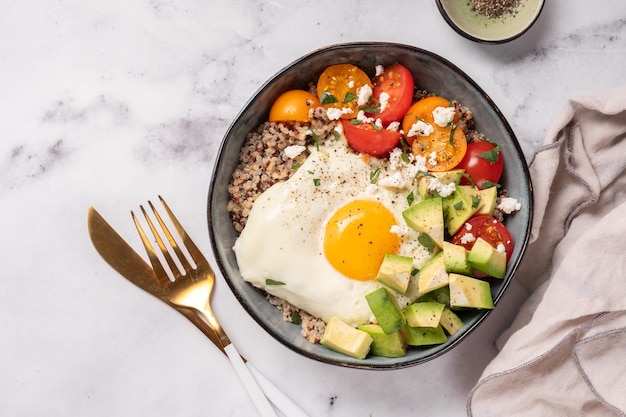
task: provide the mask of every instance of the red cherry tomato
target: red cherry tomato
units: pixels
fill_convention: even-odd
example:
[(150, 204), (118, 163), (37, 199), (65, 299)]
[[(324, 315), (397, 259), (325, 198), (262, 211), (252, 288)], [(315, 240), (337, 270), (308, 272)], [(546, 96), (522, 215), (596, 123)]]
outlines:
[[(483, 189), (483, 185), (487, 182), (497, 183), (500, 179), (503, 169), (503, 160), (499, 147), (489, 142), (472, 142), (467, 144), (467, 149), (463, 158), (456, 167), (464, 170), (472, 179), (474, 183), (478, 188)], [(463, 178), (460, 184), (469, 184), (470, 182), (467, 178)]]
[(386, 154), (399, 144), (402, 135), (398, 131), (394, 131), (376, 128), (370, 123), (353, 124), (350, 120), (342, 119), (343, 130), (349, 145), (356, 151), (368, 154), (372, 156), (381, 156)]
[(414, 80), (412, 75), (407, 68), (399, 64), (396, 64), (385, 69), (383, 73), (375, 77), (373, 84), (372, 101), (373, 105), (382, 105), (381, 98), (381, 94), (385, 93), (388, 94), (388, 99), (382, 111), (379, 109), (377, 113), (371, 112), (367, 114), (371, 117), (379, 118), (385, 126), (394, 121), (399, 121), (404, 116), (411, 105), (412, 101), (414, 86)]
[(506, 226), (496, 219), (490, 216), (481, 215), (470, 218), (452, 238), (451, 243), (462, 246), (469, 250), (473, 247), (475, 241), (479, 236), (496, 249), (501, 243), (505, 249), (508, 263), (514, 249), (514, 243), (511, 235)]

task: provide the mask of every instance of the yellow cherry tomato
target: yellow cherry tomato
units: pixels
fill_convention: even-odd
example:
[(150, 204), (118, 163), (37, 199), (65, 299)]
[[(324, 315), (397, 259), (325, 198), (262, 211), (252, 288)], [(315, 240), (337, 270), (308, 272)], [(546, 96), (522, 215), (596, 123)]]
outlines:
[[(437, 127), (434, 123), (433, 111), (438, 107), (447, 107), (451, 106), (451, 102), (445, 98), (437, 96), (431, 96), (422, 99), (414, 103), (409, 109), (404, 117), (402, 124), (402, 128), (406, 134), (410, 131), (412, 126), (420, 120)], [(407, 141), (412, 144), (415, 137), (406, 137)], [(453, 123), (458, 123), (458, 115), (455, 115)]]
[(278, 97), (273, 104), (270, 110), (269, 119), (270, 122), (284, 122), (293, 121), (306, 122), (310, 120), (309, 113), (309, 109), (320, 107), (321, 103), (316, 96), (309, 92), (304, 90), (289, 90)]
[(460, 163), (464, 156), (467, 150), (467, 140), (463, 131), (455, 125), (445, 127), (440, 127), (434, 124), (434, 131), (427, 136), (415, 136), (412, 145), (412, 151), (414, 155), (420, 155), (426, 158), (426, 165), (429, 171), (446, 171), (452, 169)]
[(318, 79), (317, 88), (317, 94), (323, 106), (327, 108), (350, 109), (352, 112), (344, 112), (342, 118), (348, 119), (355, 118), (358, 113), (358, 98), (359, 90), (365, 85), (372, 89), (372, 82), (366, 73), (354, 65), (350, 64), (338, 64), (327, 67)]

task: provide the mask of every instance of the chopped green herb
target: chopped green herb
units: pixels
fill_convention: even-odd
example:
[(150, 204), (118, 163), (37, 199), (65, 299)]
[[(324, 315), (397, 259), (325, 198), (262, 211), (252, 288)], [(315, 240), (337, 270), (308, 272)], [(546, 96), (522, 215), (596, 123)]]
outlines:
[(413, 276), (418, 275), (416, 274), (420, 271), (416, 268), (413, 268), (411, 271), (411, 276)]
[(349, 91), (348, 91), (345, 96), (343, 100), (343, 103), (347, 103), (354, 100), (358, 98), (358, 96), (353, 93)]
[(481, 198), (478, 196), (472, 196), (472, 209), (474, 209), (478, 208), (481, 202)]
[(301, 323), (301, 319), (300, 315), (298, 311), (296, 311), (292, 313), (291, 318), (292, 323), (296, 324), (300, 324)]
[(341, 135), (338, 131), (333, 129), (332, 132), (333, 136), (335, 140), (339, 140), (341, 136)]
[(321, 104), (327, 104), (336, 103), (339, 101), (334, 96), (327, 91), (324, 91), (321, 96), (320, 99)]
[(380, 173), (380, 168), (376, 168), (375, 170), (371, 171), (369, 175), (371, 185), (372, 184), (376, 184), (378, 180)]
[(409, 206), (413, 204), (415, 198), (414, 195), (413, 191), (411, 191), (407, 196), (407, 202)]
[(410, 163), (410, 160), (408, 156), (405, 152), (402, 152), (401, 154), (401, 158), (403, 162), (408, 163)]
[(452, 147), (455, 148), (454, 141), (454, 136), (457, 126), (456, 124), (452, 124), (452, 127), (450, 133), (449, 142)]
[(488, 181), (484, 181), (482, 185), (483, 189), (494, 187), (499, 188), (501, 187), (501, 185), (497, 183), (492, 182), (493, 181)]
[(354, 118), (355, 119), (350, 119), (350, 123), (356, 125), (362, 124), (363, 123), (362, 120)]
[(463, 203), (464, 202), (460, 201), (458, 202), (453, 206), (456, 211), (457, 209), (457, 211), (462, 209), (463, 207)]
[(279, 281), (268, 278), (267, 280), (266, 278), (266, 285), (287, 285), (283, 282)]
[(321, 185), (319, 184), (321, 183), (319, 178), (315, 178), (314, 177), (313, 182), (316, 187)]
[(311, 135), (313, 139), (317, 150), (319, 151), (319, 136), (311, 129), (310, 128), (309, 132)]
[(292, 165), (292, 169), (295, 170), (297, 170), (302, 164), (298, 162), (294, 162)]
[(427, 171), (424, 171), (420, 170), (416, 173), (415, 178), (417, 178), (421, 176), (435, 177), (436, 176), (432, 174)]
[(418, 242), (423, 246), (430, 252), (432, 253), (433, 252), (435, 248), (435, 244), (432, 238), (428, 235), (424, 233), (420, 233), (418, 237)]
[(476, 156), (483, 159), (487, 160), (491, 165), (495, 164), (498, 160), (499, 152), (500, 154), (500, 149), (498, 145), (497, 144), (494, 148), (488, 151), (477, 154)]
[(372, 122), (371, 124), (372, 128), (376, 131), (380, 131), (382, 129), (377, 125), (375, 124), (377, 123)]

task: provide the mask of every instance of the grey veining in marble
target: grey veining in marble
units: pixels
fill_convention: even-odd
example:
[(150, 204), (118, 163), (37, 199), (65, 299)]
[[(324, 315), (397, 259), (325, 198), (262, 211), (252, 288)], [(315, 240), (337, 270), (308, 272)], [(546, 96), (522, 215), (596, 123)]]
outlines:
[[(101, 260), (89, 242), (86, 225), (87, 208), (92, 205), (137, 249), (141, 248), (128, 211), (162, 193), (208, 256), (210, 252), (205, 215), (208, 180), (219, 143), (233, 117), (260, 85), (277, 70), (310, 51), (333, 43), (376, 40), (406, 43), (435, 52), (459, 66), (492, 97), (514, 129), (528, 159), (571, 97), (597, 93), (625, 83), (626, 45), (626, 3), (621, 0), (606, 0), (591, 8), (588, 1), (548, 0), (537, 23), (522, 37), (508, 44), (491, 46), (473, 43), (457, 35), (441, 18), (434, 2), (398, 1), (384, 14), (381, 6), (354, 1), (332, 2), (223, 0), (57, 1), (5, 1), (0, 6), (0, 209), (3, 238), (0, 255), (0, 416), (252, 416), (255, 410), (229, 364), (200, 332), (171, 310), (126, 282)], [(220, 278), (213, 306), (241, 351), (313, 416), (464, 416), (466, 395), (495, 353), (492, 342), (509, 323), (526, 294), (514, 285), (505, 297), (508, 307), (494, 315), (462, 345), (443, 357), (419, 366), (391, 372), (360, 371), (319, 364), (290, 352), (254, 324)]]

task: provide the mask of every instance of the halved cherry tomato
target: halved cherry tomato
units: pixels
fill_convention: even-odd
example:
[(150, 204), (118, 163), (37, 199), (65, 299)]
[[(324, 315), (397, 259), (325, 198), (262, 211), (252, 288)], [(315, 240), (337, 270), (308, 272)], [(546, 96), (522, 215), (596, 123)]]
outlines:
[[(408, 110), (403, 118), (402, 127), (406, 136), (414, 124), (421, 120), (426, 123), (433, 125), (433, 127), (438, 127), (434, 122), (433, 111), (438, 107), (442, 107), (446, 108), (451, 106), (452, 104), (448, 99), (437, 96), (429, 96), (414, 103)], [(410, 137), (406, 137), (409, 144), (412, 144), (416, 136)], [(452, 123), (458, 123), (458, 115), (456, 113)]]
[(343, 131), (349, 144), (355, 151), (365, 153), (372, 156), (381, 156), (386, 154), (400, 143), (401, 136), (400, 132), (396, 131), (381, 129), (375, 127), (370, 123), (363, 123), (355, 124), (348, 120), (342, 120)]
[(426, 165), (429, 171), (447, 171), (456, 167), (462, 159), (465, 154), (467, 147), (467, 141), (465, 135), (461, 129), (454, 126), (444, 128), (434, 125), (434, 131), (427, 136), (415, 136), (412, 145), (412, 151), (414, 155), (420, 155), (426, 158)]
[[(478, 188), (482, 189), (486, 182), (497, 183), (500, 179), (503, 169), (503, 159), (498, 147), (490, 142), (472, 142), (467, 145), (467, 150), (465, 155), (456, 168), (462, 168), (470, 176), (474, 183)], [(471, 182), (466, 178), (462, 178), (462, 184), (468, 184)]]
[[(373, 91), (371, 103), (378, 106), (378, 112), (368, 112), (369, 117), (379, 118), (385, 126), (394, 121), (398, 121), (404, 116), (411, 105), (413, 96), (414, 80), (410, 71), (405, 67), (400, 64), (396, 64), (390, 67), (385, 68), (384, 72), (375, 78), (373, 82)], [(383, 108), (383, 101), (381, 101), (381, 96), (385, 92), (388, 96)]]
[(327, 67), (319, 77), (317, 85), (317, 94), (320, 101), (326, 108), (351, 109), (353, 112), (343, 114), (342, 118), (347, 119), (351, 119), (356, 117), (358, 113), (358, 99), (359, 90), (365, 85), (372, 89), (372, 84), (367, 74), (359, 68), (351, 64), (338, 64)]
[[(452, 238), (450, 243), (463, 246), (468, 250), (472, 248), (476, 239), (480, 237), (486, 241), (496, 249), (500, 244), (504, 246), (508, 263), (514, 249), (514, 243), (511, 235), (506, 226), (496, 219), (490, 216), (481, 215), (470, 218)], [(468, 239), (470, 234), (474, 237)]]
[(273, 104), (270, 110), (269, 117), (269, 122), (274, 122), (279, 121), (283, 122), (288, 121), (296, 121), (305, 122), (310, 120), (309, 115), (309, 109), (320, 107), (321, 103), (316, 96), (309, 92), (304, 90), (289, 90), (278, 97)]

